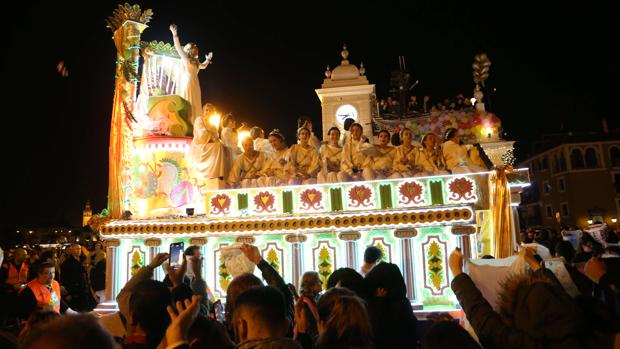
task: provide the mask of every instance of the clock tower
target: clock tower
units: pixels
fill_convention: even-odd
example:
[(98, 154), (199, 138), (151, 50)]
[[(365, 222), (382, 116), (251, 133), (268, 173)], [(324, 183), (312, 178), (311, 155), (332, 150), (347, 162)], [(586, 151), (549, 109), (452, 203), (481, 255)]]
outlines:
[(364, 130), (364, 135), (369, 139), (373, 139), (372, 122), (373, 116), (377, 114), (377, 108), (375, 104), (375, 85), (369, 83), (365, 75), (365, 69), (362, 62), (359, 67), (350, 63), (348, 59), (349, 53), (345, 44), (341, 53), (342, 59), (341, 64), (336, 67), (332, 71), (328, 65), (327, 68), (324, 81), (320, 89), (315, 90), (322, 105), (322, 115), (323, 139), (327, 139), (327, 133), (330, 128), (335, 126), (344, 131), (344, 122), (347, 118), (351, 118), (362, 125)]

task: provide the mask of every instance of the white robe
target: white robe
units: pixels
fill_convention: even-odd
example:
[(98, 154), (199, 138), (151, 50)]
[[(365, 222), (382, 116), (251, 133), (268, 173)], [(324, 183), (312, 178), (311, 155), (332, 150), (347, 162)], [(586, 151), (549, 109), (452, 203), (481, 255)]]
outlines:
[(320, 155), (322, 167), (320, 171), (317, 175), (317, 183), (333, 183), (338, 181), (337, 175), (340, 170), (342, 154), (342, 147), (325, 144), (320, 149)]
[(362, 139), (357, 141), (350, 138), (345, 143), (342, 154), (341, 169), (337, 176), (339, 182), (345, 182), (353, 180), (359, 180), (363, 179), (362, 173), (364, 165), (366, 164), (367, 152), (373, 150), (373, 145), (364, 142)]
[(483, 169), (476, 165), (469, 157), (467, 147), (464, 145), (460, 145), (450, 140), (444, 142), (442, 148), (442, 152), (445, 162), (447, 170), (449, 170), (453, 173), (467, 173), (472, 172), (483, 171)]
[(267, 155), (262, 152), (257, 152), (257, 156), (253, 159), (249, 158), (245, 153), (238, 157), (235, 161), (228, 177), (228, 185), (234, 188), (238, 187), (245, 188), (251, 188), (258, 187), (257, 179), (259, 178), (267, 161)]
[(316, 184), (316, 176), (320, 168), (320, 163), (318, 151), (311, 144), (307, 149), (298, 144), (296, 144), (291, 146), (290, 151), (290, 160), (287, 166), (287, 171), (290, 177), (289, 182), (290, 185), (305, 184)]
[(194, 120), (193, 134), (193, 138), (190, 146), (189, 163), (197, 175), (203, 179), (224, 177), (229, 171), (232, 161), (230, 154), (220, 142), (215, 128), (205, 121), (202, 116)]
[(428, 149), (420, 148), (417, 153), (415, 160), (415, 165), (422, 171), (417, 175), (434, 175), (445, 174), (448, 172), (444, 170), (445, 164), (444, 166), (442, 156), (438, 151), (433, 152), (426, 150)]
[(364, 165), (363, 174), (363, 178), (366, 180), (393, 178), (398, 178), (402, 177), (398, 173), (393, 171), (393, 165), (396, 152), (395, 147), (391, 146), (383, 147), (379, 145), (374, 145), (369, 154)]
[[(419, 149), (412, 144), (410, 148), (406, 148), (404, 144), (402, 144), (396, 147), (396, 153), (393, 164), (394, 170), (397, 173), (402, 177), (400, 178), (405, 178), (414, 176), (417, 171), (414, 163)], [(406, 159), (406, 163), (404, 165), (401, 159)]]
[(259, 186), (264, 187), (280, 186), (288, 184), (290, 177), (286, 171), (286, 167), (290, 159), (290, 150), (288, 147), (268, 154), (268, 159), (261, 176), (258, 181)]

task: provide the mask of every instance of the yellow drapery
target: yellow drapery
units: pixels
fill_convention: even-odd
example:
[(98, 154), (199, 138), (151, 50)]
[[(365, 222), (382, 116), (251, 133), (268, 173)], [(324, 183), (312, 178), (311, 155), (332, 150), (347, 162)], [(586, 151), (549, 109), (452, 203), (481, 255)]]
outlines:
[(493, 246), (492, 250), (495, 258), (503, 258), (511, 256), (513, 253), (512, 225), (510, 192), (507, 181), (506, 174), (512, 171), (512, 167), (499, 167), (489, 177), (490, 201), (490, 210), (493, 216)]

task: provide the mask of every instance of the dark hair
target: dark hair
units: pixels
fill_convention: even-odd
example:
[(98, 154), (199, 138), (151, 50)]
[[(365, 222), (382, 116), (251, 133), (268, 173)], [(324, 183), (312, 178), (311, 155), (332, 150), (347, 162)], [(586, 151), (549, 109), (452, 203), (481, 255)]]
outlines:
[(334, 130), (338, 132), (339, 134), (341, 133), (339, 128), (335, 126), (333, 127), (331, 127), (328, 131), (327, 135), (328, 135)]
[(470, 334), (457, 323), (453, 321), (439, 321), (433, 325), (422, 339), (420, 343), (420, 349), (450, 349), (454, 348), (469, 349), (481, 349), (481, 346), (472, 338)]
[(36, 311), (31, 314), (25, 324), (21, 329), (19, 335), (19, 339), (23, 342), (32, 332), (36, 331), (42, 327), (61, 317), (60, 313), (50, 310), (45, 311)]
[(380, 249), (375, 246), (370, 246), (368, 247), (367, 247), (364, 253), (364, 262), (369, 263), (376, 263), (382, 259), (383, 255), (382, 251)]
[(571, 263), (575, 255), (575, 251), (573, 245), (568, 241), (561, 241), (556, 244), (555, 249), (556, 255), (563, 257), (566, 263)]
[(325, 292), (319, 299), (317, 306), (320, 321), (324, 322), (323, 332), (319, 336), (317, 340), (317, 347), (324, 348), (373, 348), (372, 329), (364, 301), (357, 296), (346, 294), (351, 291), (344, 291), (338, 288), (334, 288)]
[(227, 289), (226, 297), (225, 312), (225, 317), (228, 327), (232, 326), (232, 321), (233, 315), (235, 308), (236, 301), (239, 295), (245, 291), (251, 288), (264, 286), (263, 282), (259, 278), (252, 274), (248, 273), (244, 273), (234, 278), (230, 283)]
[(487, 170), (493, 169), (494, 165), (480, 144), (481, 143), (476, 143), (473, 145), (477, 150), (480, 158), (483, 162)]
[(372, 298), (374, 292), (379, 288), (384, 288), (387, 292), (386, 297), (394, 299), (397, 299), (406, 297), (406, 284), (398, 266), (392, 263), (383, 262), (378, 264), (372, 269), (368, 273), (365, 278), (365, 281)]
[(235, 313), (232, 317), (236, 317), (244, 311), (248, 311), (252, 313), (252, 317), (269, 327), (281, 325), (285, 323), (286, 319), (286, 307), (283, 295), (278, 289), (268, 286), (253, 287), (246, 290), (239, 295), (235, 303)]
[(113, 337), (99, 322), (94, 316), (87, 314), (65, 316), (52, 322), (51, 323), (36, 330), (26, 339), (21, 348), (26, 349), (33, 347), (37, 344), (41, 345), (44, 343), (48, 346), (56, 348), (73, 349), (89, 348), (92, 349), (111, 349), (115, 348)]
[(444, 136), (444, 142), (450, 140), (456, 133), (457, 135), (458, 130), (455, 128), (449, 128), (445, 131)]
[(51, 259), (55, 258), (56, 254), (54, 251), (50, 250), (49, 250), (42, 253), (41, 256), (40, 260), (45, 261), (43, 260)]
[(352, 118), (346, 118), (343, 123), (343, 126), (345, 131), (349, 131), (350, 128), (353, 123), (355, 123), (355, 120)]
[(395, 146), (398, 146), (402, 144), (401, 138), (399, 133), (396, 133), (392, 134), (390, 142)]
[(166, 307), (171, 304), (171, 294), (168, 288), (162, 282), (154, 280), (144, 280), (136, 285), (129, 299), (129, 308), (134, 325), (138, 325), (146, 334), (147, 345), (151, 347), (156, 347), (163, 337), (166, 329), (170, 322), (170, 318), (167, 312)]
[(185, 249), (184, 254), (186, 256), (193, 256), (196, 250), (200, 250), (201, 248), (200, 246), (196, 245), (192, 245)]
[(41, 263), (38, 267), (37, 274), (41, 273), (44, 269), (49, 268), (55, 268), (55, 265), (53, 263), (45, 262), (43, 263)]
[(345, 288), (354, 292), (358, 296), (366, 300), (367, 294), (365, 286), (364, 279), (357, 271), (351, 268), (338, 268), (328, 277), (326, 285), (328, 289), (337, 287), (341, 288)]

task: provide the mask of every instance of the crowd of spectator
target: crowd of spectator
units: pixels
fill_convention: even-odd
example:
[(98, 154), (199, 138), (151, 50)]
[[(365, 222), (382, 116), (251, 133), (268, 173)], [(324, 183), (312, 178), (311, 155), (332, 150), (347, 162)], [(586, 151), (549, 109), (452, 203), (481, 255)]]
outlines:
[[(474, 281), (463, 269), (463, 257), (457, 248), (448, 258), (452, 288), (468, 321), (464, 322), (446, 313), (434, 313), (419, 320), (412, 309), (403, 277), (397, 265), (382, 261), (382, 251), (371, 246), (364, 252), (364, 263), (359, 271), (349, 268), (336, 269), (324, 283), (315, 271), (307, 271), (301, 278), (298, 291), (263, 259), (257, 247), (245, 244), (240, 247), (242, 254), (260, 270), (262, 279), (252, 274), (237, 275), (228, 286), (224, 310), (207, 296), (208, 286), (202, 276), (203, 261), (201, 250), (195, 246), (189, 247), (179, 268), (171, 268), (166, 262), (169, 257), (166, 253), (158, 254), (131, 278), (116, 297), (118, 311), (104, 315), (72, 314), (71, 306), (81, 313), (89, 312), (82, 287), (64, 279), (68, 273), (87, 269), (81, 258), (83, 248), (76, 244), (69, 247), (60, 268), (60, 284), (75, 291), (67, 305), (39, 302), (27, 314), (21, 313), (18, 327), (5, 326), (0, 336), (0, 346), (4, 348), (244, 348), (443, 348), (620, 348), (620, 330), (620, 279), (611, 255), (615, 253), (613, 243), (600, 249), (595, 238), (586, 233), (579, 242), (578, 252), (566, 239), (537, 231), (527, 232), (523, 237), (525, 243), (547, 246), (555, 256), (563, 259), (580, 291), (578, 295), (570, 295), (536, 250), (529, 247), (522, 248), (518, 255), (528, 266), (528, 271), (509, 277), (501, 286), (499, 307), (489, 304)], [(10, 293), (20, 299), (26, 289), (13, 282), (17, 271), (17, 279), (28, 273), (22, 265), (33, 266), (40, 261), (34, 281), (44, 285), (54, 285), (54, 259), (30, 262), (22, 248), (7, 253), (3, 275), (3, 297)], [(166, 272), (164, 282), (153, 280), (154, 271), (163, 265)], [(609, 232), (606, 240), (617, 241), (617, 232)], [(80, 277), (88, 283), (85, 273)]]

